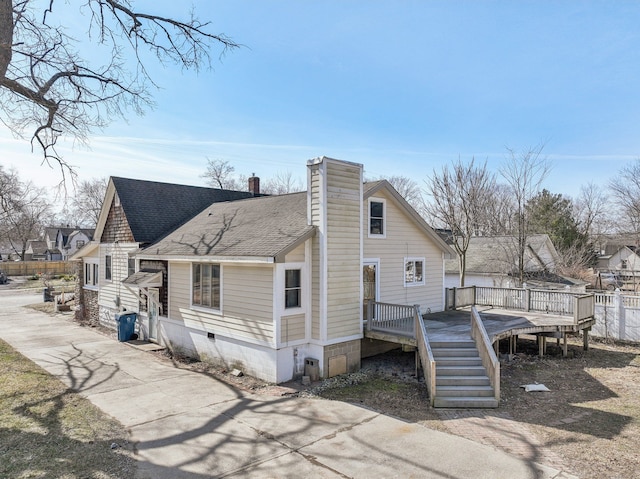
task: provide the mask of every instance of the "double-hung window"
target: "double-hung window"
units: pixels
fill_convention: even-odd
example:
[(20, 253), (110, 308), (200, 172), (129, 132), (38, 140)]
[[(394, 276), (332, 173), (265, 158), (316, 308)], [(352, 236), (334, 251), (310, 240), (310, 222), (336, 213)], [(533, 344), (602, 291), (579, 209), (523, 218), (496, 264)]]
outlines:
[(220, 264), (197, 263), (192, 265), (192, 304), (198, 306), (219, 310), (220, 306), (221, 280), (220, 282)]
[(405, 286), (425, 285), (424, 272), (424, 258), (405, 258), (404, 263), (405, 267), (404, 268), (405, 273), (404, 282)]
[(369, 236), (376, 237), (384, 237), (386, 233), (385, 216), (386, 208), (383, 200), (369, 199)]
[(285, 269), (285, 309), (294, 308), (302, 307), (302, 292), (301, 273), (301, 269)]

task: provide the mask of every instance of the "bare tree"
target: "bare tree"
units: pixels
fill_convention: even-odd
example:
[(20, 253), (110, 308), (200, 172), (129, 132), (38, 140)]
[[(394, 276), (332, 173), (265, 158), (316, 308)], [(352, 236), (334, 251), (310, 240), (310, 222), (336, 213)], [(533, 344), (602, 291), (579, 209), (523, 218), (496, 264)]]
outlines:
[(81, 181), (76, 187), (74, 196), (70, 199), (69, 220), (65, 222), (83, 227), (92, 228), (98, 223), (100, 213), (105, 196), (108, 182), (107, 178), (93, 178), (95, 179)]
[(226, 189), (239, 189), (237, 188), (238, 179), (234, 176), (235, 168), (228, 161), (219, 159), (213, 159), (207, 158), (207, 167), (205, 172), (200, 176), (206, 179), (208, 185), (215, 188)]
[(514, 202), (509, 187), (505, 184), (495, 183), (492, 195), (491, 200), (484, 211), (484, 217), (480, 218), (478, 222), (479, 223), (478, 234), (485, 236), (509, 235), (515, 230), (514, 221)]
[(461, 288), (465, 285), (466, 263), (466, 256), (471, 238), (477, 233), (481, 223), (486, 217), (486, 212), (491, 202), (492, 194), (495, 188), (495, 176), (488, 172), (486, 162), (481, 166), (476, 166), (474, 157), (469, 163), (465, 164), (459, 159), (453, 165), (451, 169), (445, 165), (439, 173), (434, 171), (433, 176), (426, 180), (428, 199), (425, 208), (428, 215), (435, 224), (447, 228), (451, 234), (452, 246), (458, 254), (458, 262)]
[(640, 234), (640, 158), (632, 164), (628, 165), (620, 170), (618, 174), (609, 184), (615, 203), (621, 210), (625, 219), (624, 223), (627, 229), (626, 233)]
[(0, 185), (8, 181), (12, 181), (10, 190), (2, 190), (2, 202), (0, 206), (0, 243), (9, 244), (14, 251), (23, 259), (26, 251), (28, 241), (41, 237), (44, 225), (50, 217), (51, 207), (44, 189), (35, 187), (31, 182), (22, 182), (15, 171), (5, 172), (0, 166)]
[(275, 177), (268, 180), (263, 187), (263, 193), (276, 195), (292, 193), (302, 191), (304, 188), (300, 179), (293, 176), (292, 172), (286, 171), (288, 172), (278, 172)]
[(0, 222), (3, 221), (11, 210), (17, 207), (17, 200), (20, 195), (20, 180), (17, 170), (13, 169), (6, 171), (2, 165), (0, 165)]
[[(80, 5), (52, 0), (0, 0), (0, 119), (16, 136), (23, 137), (29, 132), (32, 148), (40, 148), (47, 163), (59, 164), (64, 179), (65, 172), (75, 173), (56, 150), (57, 141), (64, 135), (84, 143), (92, 130), (106, 126), (115, 117), (125, 118), (128, 110), (138, 113), (151, 104), (150, 87), (157, 86), (146, 66), (145, 55), (150, 53), (162, 64), (176, 64), (188, 70), (210, 66), (210, 47), (215, 44), (221, 47), (221, 54), (239, 45), (222, 34), (213, 34), (208, 31), (210, 25), (193, 16), (184, 21), (137, 10), (133, 0), (86, 0)], [(73, 13), (76, 17), (79, 13), (86, 25), (87, 36), (81, 39), (68, 34), (68, 15)], [(92, 58), (82, 58), (76, 46), (88, 41), (96, 46)], [(131, 72), (127, 67), (127, 58), (133, 58), (136, 66)]]
[(515, 221), (515, 234), (517, 238), (517, 258), (519, 281), (524, 282), (525, 254), (527, 246), (527, 238), (529, 234), (529, 221), (527, 207), (528, 202), (539, 193), (543, 182), (550, 170), (550, 165), (547, 159), (541, 156), (545, 144), (541, 144), (521, 152), (507, 147), (508, 155), (506, 161), (500, 170), (500, 174), (505, 180), (511, 194), (513, 202)]

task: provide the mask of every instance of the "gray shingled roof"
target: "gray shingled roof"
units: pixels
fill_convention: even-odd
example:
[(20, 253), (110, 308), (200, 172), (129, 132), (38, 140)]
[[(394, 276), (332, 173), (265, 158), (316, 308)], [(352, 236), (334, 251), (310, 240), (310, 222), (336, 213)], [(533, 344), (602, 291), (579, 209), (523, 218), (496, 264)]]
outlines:
[(307, 225), (306, 192), (285, 195), (262, 197), (230, 202), (212, 204), (191, 220), (159, 241), (143, 250), (142, 255), (242, 257), (275, 257), (286, 252), (314, 233), (314, 227)]
[(116, 177), (111, 177), (133, 235), (136, 242), (144, 244), (156, 241), (186, 222), (198, 213), (214, 202), (223, 202), (253, 197), (253, 193), (183, 185), (131, 179)]
[[(470, 242), (466, 257), (466, 269), (467, 273), (498, 273), (509, 274), (517, 271), (517, 238), (514, 236), (495, 236), (493, 237), (473, 237)], [(528, 244), (537, 254), (547, 240), (547, 235), (532, 235), (527, 238)], [(445, 273), (459, 273), (457, 256), (456, 258), (445, 261)], [(525, 253), (525, 260), (529, 259), (533, 259), (531, 252)]]

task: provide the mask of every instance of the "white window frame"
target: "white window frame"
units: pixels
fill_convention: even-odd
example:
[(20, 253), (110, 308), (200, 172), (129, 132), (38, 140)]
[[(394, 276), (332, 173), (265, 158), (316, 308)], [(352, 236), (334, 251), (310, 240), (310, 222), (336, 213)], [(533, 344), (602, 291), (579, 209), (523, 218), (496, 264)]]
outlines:
[[(303, 285), (302, 268), (295, 267), (291, 268), (285, 268), (284, 293), (284, 308), (287, 310), (298, 309), (302, 308), (303, 304), (302, 300), (303, 292)], [(297, 271), (299, 275), (299, 283), (297, 287), (287, 287), (287, 271)], [(298, 304), (294, 306), (287, 306), (287, 291), (298, 290)]]
[[(404, 287), (409, 287), (420, 286), (425, 285), (425, 257), (405, 257), (403, 264), (404, 265), (403, 272)], [(409, 263), (413, 263), (414, 277), (413, 281), (407, 281), (407, 267)], [(421, 263), (421, 279), (418, 281), (415, 280), (415, 275), (416, 263)]]
[[(190, 303), (193, 309), (210, 312), (222, 313), (223, 295), (223, 268), (221, 263), (194, 262), (190, 264)], [(219, 270), (219, 283), (218, 306), (210, 306), (194, 303), (194, 284), (193, 280), (194, 276), (194, 268), (196, 265), (205, 266), (211, 266), (212, 269), (217, 266)]]
[(99, 286), (99, 264), (97, 258), (92, 258), (84, 260), (84, 283), (83, 288), (93, 290), (97, 290)]
[[(137, 267), (135, 258), (128, 257), (127, 260), (127, 277), (131, 276), (132, 275), (137, 271)], [(133, 263), (133, 267), (131, 267), (132, 262)]]
[[(367, 205), (367, 233), (369, 238), (377, 238), (382, 239), (386, 238), (387, 226), (387, 215), (386, 200), (383, 198), (369, 198)], [(382, 225), (382, 229), (383, 233), (381, 234), (372, 233), (371, 230), (371, 203), (381, 203), (383, 208)]]
[[(303, 262), (279, 263), (276, 268), (276, 275), (275, 279), (277, 286), (274, 290), (275, 295), (274, 299), (277, 306), (277, 313), (279, 317), (307, 313), (309, 305), (309, 299), (310, 295), (308, 289), (309, 285), (306, 271), (307, 271), (306, 263)], [(300, 270), (300, 306), (294, 307), (286, 308), (286, 270)]]

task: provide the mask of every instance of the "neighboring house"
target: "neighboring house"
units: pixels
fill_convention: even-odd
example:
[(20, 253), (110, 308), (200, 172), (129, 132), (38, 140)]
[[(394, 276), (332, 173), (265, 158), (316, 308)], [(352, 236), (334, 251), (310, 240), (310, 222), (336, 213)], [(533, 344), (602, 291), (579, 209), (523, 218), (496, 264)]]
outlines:
[(47, 260), (48, 250), (47, 242), (39, 240), (29, 240), (27, 243), (24, 255), (24, 261), (43, 261)]
[(617, 272), (623, 275), (636, 275), (640, 270), (640, 247), (634, 246), (615, 244), (608, 244), (598, 257), (597, 262), (597, 270), (604, 272)]
[[(518, 240), (516, 236), (471, 237), (466, 257), (466, 265), (465, 286), (520, 287), (518, 275)], [(527, 237), (527, 246), (525, 250), (525, 273), (528, 282), (541, 281), (548, 283), (560, 282), (564, 288), (568, 283), (564, 283), (565, 278), (561, 278), (556, 275), (556, 265), (558, 261), (558, 254), (547, 234), (536, 234)], [(445, 284), (447, 288), (459, 287), (459, 269), (457, 257), (446, 261), (445, 266)]]
[[(94, 240), (74, 256), (83, 262), (81, 312), (86, 317), (112, 323), (114, 315), (123, 310), (138, 312), (144, 337), (180, 351), (242, 369), (245, 373), (277, 383), (301, 376), (308, 361), (317, 364), (322, 378), (359, 369), (363, 342), (363, 303), (370, 299), (388, 303), (420, 305), (424, 312), (444, 310), (444, 259), (454, 253), (386, 180), (363, 184), (363, 165), (322, 157), (307, 163), (308, 191), (278, 196), (256, 197), (252, 194), (157, 183), (157, 188), (195, 189), (209, 191), (211, 195), (205, 204), (167, 194), (152, 194), (153, 201), (144, 200), (147, 182), (111, 178)], [(184, 205), (183, 220), (151, 231), (174, 205)]]
[(93, 238), (94, 230), (85, 228), (72, 228), (68, 227), (49, 227), (45, 229), (45, 237), (50, 253), (50, 260), (63, 260), (65, 261), (86, 244), (90, 242)]

